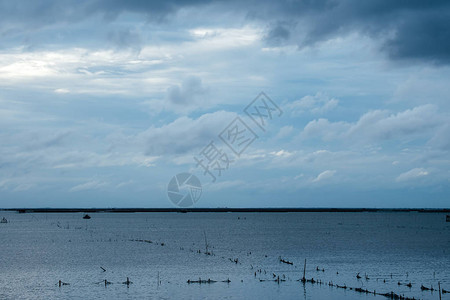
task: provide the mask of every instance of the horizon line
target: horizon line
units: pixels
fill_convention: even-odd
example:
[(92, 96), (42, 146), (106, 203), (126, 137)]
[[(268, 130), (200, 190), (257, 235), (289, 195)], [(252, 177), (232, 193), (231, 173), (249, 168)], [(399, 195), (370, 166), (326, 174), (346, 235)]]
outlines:
[(0, 208), (0, 211), (16, 211), (20, 213), (67, 213), (88, 212), (92, 213), (101, 212), (127, 213), (142, 212), (415, 212), (450, 213), (450, 208), (366, 208), (348, 207), (344, 208), (326, 207), (313, 207), (309, 208), (295, 207), (249, 207), (245, 208), (227, 207), (222, 207), (210, 208), (206, 207), (186, 208), (177, 208), (173, 207), (169, 208), (131, 208), (133, 207), (125, 208), (118, 207), (110, 208), (94, 208), (96, 207), (86, 208), (81, 207), (75, 208), (58, 208), (43, 207), (39, 208)]

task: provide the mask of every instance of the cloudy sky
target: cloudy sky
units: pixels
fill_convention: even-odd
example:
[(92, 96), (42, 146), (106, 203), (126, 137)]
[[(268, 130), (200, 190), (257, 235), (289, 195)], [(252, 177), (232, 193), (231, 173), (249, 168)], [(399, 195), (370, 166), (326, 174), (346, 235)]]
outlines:
[[(195, 205), (201, 207), (450, 207), (450, 1), (326, 1), (206, 1), (198, 0), (176, 1), (104, 1), (8, 1), (0, 1), (0, 207), (173, 207), (167, 196), (167, 184), (177, 173), (192, 172), (202, 181), (203, 195)], [(237, 157), (219, 136), (237, 116), (258, 137)], [(265, 119), (265, 128), (259, 127), (243, 110), (263, 91), (281, 109)], [(196, 163), (211, 141), (229, 160), (228, 168), (219, 172), (210, 165), (216, 181)]]

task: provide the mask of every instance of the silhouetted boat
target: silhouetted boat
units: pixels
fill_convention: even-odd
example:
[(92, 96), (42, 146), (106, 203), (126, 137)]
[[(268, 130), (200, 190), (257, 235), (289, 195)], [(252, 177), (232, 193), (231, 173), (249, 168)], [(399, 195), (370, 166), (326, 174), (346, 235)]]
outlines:
[(87, 214), (86, 213), (83, 217), (83, 219), (91, 219), (91, 217)]
[(0, 223), (8, 223), (7, 219), (4, 217), (0, 220)]
[(422, 285), (421, 286), (421, 290), (424, 291), (434, 291), (433, 287), (429, 288)]
[(446, 215), (446, 222), (450, 222), (450, 215)]
[(291, 265), (293, 265), (293, 262), (288, 261), (283, 259), (280, 257), (279, 258), (280, 262)]

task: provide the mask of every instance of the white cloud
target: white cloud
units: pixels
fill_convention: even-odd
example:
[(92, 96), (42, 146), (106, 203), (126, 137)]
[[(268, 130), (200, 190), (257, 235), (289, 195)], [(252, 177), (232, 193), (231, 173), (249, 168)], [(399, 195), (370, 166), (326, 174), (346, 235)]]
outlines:
[(311, 181), (316, 182), (317, 182), (325, 180), (330, 178), (333, 177), (336, 172), (336, 170), (326, 170), (321, 173), (315, 178)]
[(68, 191), (73, 192), (77, 192), (87, 190), (94, 190), (102, 188), (108, 185), (109, 184), (103, 181), (93, 180), (82, 184), (77, 185), (73, 187)]
[(197, 119), (193, 119), (183, 116), (168, 124), (160, 127), (152, 127), (137, 136), (137, 139), (144, 142), (146, 149), (146, 153), (150, 155), (173, 154), (180, 154), (188, 152), (199, 147), (204, 147), (212, 140), (217, 140), (217, 137), (228, 124), (233, 120), (236, 115), (235, 113), (224, 111), (204, 114)]
[(292, 115), (298, 115), (305, 112), (310, 112), (314, 114), (323, 114), (327, 112), (332, 110), (338, 106), (339, 100), (330, 97), (324, 93), (318, 92), (315, 96), (309, 95), (305, 96), (299, 100), (294, 101), (285, 105), (285, 110), (290, 111)]
[(150, 114), (155, 115), (161, 113), (163, 110), (168, 111), (172, 111), (178, 114), (186, 115), (195, 110), (206, 110), (211, 104), (209, 100), (211, 100), (210, 89), (204, 85), (199, 77), (195, 76), (189, 76), (184, 78), (181, 84), (173, 84), (168, 87), (165, 94), (165, 97), (161, 99), (155, 99), (143, 102), (145, 103), (143, 104), (150, 108)]
[(197, 39), (195, 43), (205, 49), (211, 50), (215, 50), (219, 49), (222, 50), (232, 48), (247, 46), (259, 41), (262, 35), (261, 30), (255, 27), (247, 26), (240, 28), (198, 28), (190, 30), (189, 31), (194, 38)]
[(354, 142), (365, 142), (380, 141), (392, 139), (411, 139), (429, 134), (433, 128), (435, 128), (445, 122), (443, 117), (439, 112), (436, 106), (432, 105), (423, 105), (394, 114), (390, 114), (385, 110), (376, 110), (368, 112), (361, 116), (356, 123), (344, 122), (331, 122), (326, 119), (313, 120), (306, 125), (301, 135), (305, 138), (309, 138), (318, 137), (324, 140), (350, 139)]
[(58, 94), (65, 94), (70, 93), (70, 90), (62, 88), (58, 89), (55, 89), (54, 92)]
[(441, 117), (436, 106), (432, 105), (423, 105), (394, 114), (386, 115), (385, 111), (375, 111), (367, 113), (361, 117), (359, 121), (349, 130), (348, 134), (361, 136), (364, 135), (379, 140), (397, 138), (401, 138), (405, 136), (420, 134), (426, 132), (437, 125), (441, 122)]
[(413, 169), (412, 169), (399, 175), (396, 179), (397, 182), (409, 181), (412, 180), (429, 175), (429, 172), (426, 170), (422, 168), (415, 168)]
[(324, 140), (331, 140), (339, 138), (347, 132), (351, 126), (348, 122), (331, 122), (323, 118), (321, 118), (316, 120), (310, 121), (304, 128), (301, 134), (302, 137), (307, 138), (314, 138), (318, 137)]
[(124, 181), (119, 183), (116, 185), (116, 189), (122, 188), (123, 187), (128, 186), (134, 183), (134, 181), (132, 180), (127, 180), (129, 181)]
[[(1, 86), (14, 86), (26, 84), (27, 88), (41, 89), (48, 89), (56, 93), (86, 93), (98, 95), (116, 94), (139, 95), (165, 91), (170, 82), (166, 75), (174, 70), (170, 68), (162, 70), (151, 70), (151, 66), (168, 63), (172, 58), (159, 51), (147, 51), (145, 55), (139, 55), (127, 50), (115, 51), (107, 49), (101, 50), (93, 50), (85, 48), (68, 48), (54, 51), (46, 50), (27, 52), (19, 48), (7, 53), (0, 53), (0, 72)], [(56, 86), (62, 86), (65, 88), (51, 88)]]
[(292, 155), (293, 153), (290, 152), (282, 149), (282, 150), (270, 152), (270, 154), (271, 154), (277, 157), (288, 157)]

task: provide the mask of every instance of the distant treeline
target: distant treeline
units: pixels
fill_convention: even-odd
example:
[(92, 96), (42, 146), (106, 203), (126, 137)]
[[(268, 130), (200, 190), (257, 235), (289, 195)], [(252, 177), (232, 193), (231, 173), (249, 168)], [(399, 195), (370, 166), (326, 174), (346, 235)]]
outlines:
[(450, 209), (434, 209), (412, 208), (10, 208), (6, 209), (0, 209), (4, 211), (16, 211), (19, 213), (78, 213), (76, 212), (91, 213), (101, 212), (110, 213), (123, 213), (156, 212), (173, 212), (178, 213), (201, 212), (244, 212), (249, 213), (253, 212), (276, 213), (299, 212), (409, 212), (432, 213), (450, 213)]

